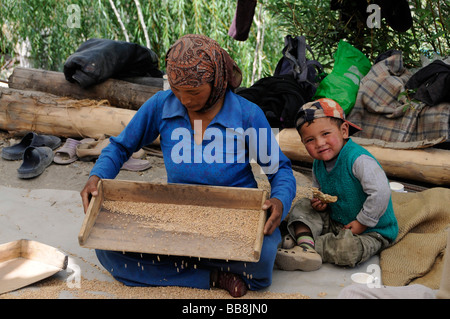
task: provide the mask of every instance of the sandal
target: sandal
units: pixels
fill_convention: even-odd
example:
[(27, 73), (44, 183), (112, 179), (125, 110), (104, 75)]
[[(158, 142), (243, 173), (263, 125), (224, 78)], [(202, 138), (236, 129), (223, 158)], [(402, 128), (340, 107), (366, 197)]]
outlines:
[(296, 245), (294, 240), (292, 236), (290, 234), (286, 234), (283, 238), (281, 247), (285, 249), (290, 249), (294, 247)]
[(80, 141), (71, 138), (67, 138), (65, 143), (61, 148), (57, 150), (54, 156), (53, 161), (58, 164), (69, 164), (77, 160), (78, 158), (77, 154), (76, 153), (76, 147), (81, 144), (84, 143), (92, 142), (95, 140), (91, 138), (87, 138)]
[(121, 169), (131, 171), (142, 171), (151, 168), (151, 165), (149, 161), (147, 160), (139, 159), (132, 157), (130, 157), (128, 161), (125, 162), (121, 168)]
[(297, 245), (290, 249), (279, 248), (276, 256), (275, 265), (280, 269), (290, 271), (297, 270), (308, 271), (312, 271), (316, 270), (320, 268), (322, 264), (322, 259), (320, 255), (313, 249), (309, 248), (304, 248)]
[(12, 146), (3, 148), (2, 151), (2, 158), (8, 160), (19, 160), (23, 159), (23, 155), (25, 151), (29, 146), (38, 147), (45, 146), (50, 148), (53, 150), (61, 145), (61, 139), (58, 137), (50, 135), (39, 135), (33, 132), (30, 132), (22, 138), (21, 142)]
[(49, 147), (44, 146), (42, 147), (37, 147), (29, 146), (24, 152), (23, 157), (23, 161), (22, 165), (18, 169), (18, 177), (22, 179), (29, 179), (38, 176), (43, 173), (46, 167), (47, 167), (52, 163), (53, 157), (53, 150)]

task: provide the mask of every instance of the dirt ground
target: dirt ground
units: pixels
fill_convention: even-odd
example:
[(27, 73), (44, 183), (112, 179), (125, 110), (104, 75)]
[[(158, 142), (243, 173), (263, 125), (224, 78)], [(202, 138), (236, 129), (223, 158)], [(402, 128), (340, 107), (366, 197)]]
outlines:
[[(17, 175), (17, 170), (23, 161), (9, 161), (2, 158), (0, 161), (0, 175), (1, 177), (0, 184), (4, 186), (29, 189), (55, 189), (81, 191), (87, 181), (90, 171), (94, 165), (94, 162), (86, 162), (79, 160), (67, 165), (61, 165), (54, 162), (49, 166), (45, 170), (41, 175), (31, 179), (20, 179)], [(117, 178), (128, 180), (147, 181), (165, 181), (166, 176), (163, 159), (157, 156), (147, 156), (147, 160), (151, 161), (152, 167), (146, 171), (136, 172), (121, 170)], [(0, 148), (7, 147), (20, 142), (21, 137), (0, 130)], [(62, 146), (66, 140), (62, 137)]]
[[(79, 160), (67, 165), (56, 164), (55, 162), (48, 166), (42, 174), (32, 179), (20, 179), (17, 175), (17, 170), (23, 162), (20, 160), (14, 161), (10, 161), (0, 158), (0, 185), (9, 187), (29, 189), (51, 189), (81, 191), (86, 183), (90, 171), (94, 165), (94, 162), (86, 162)], [(159, 149), (146, 149), (146, 159), (152, 164), (151, 168), (140, 172), (136, 172), (121, 170), (116, 179), (165, 183), (167, 177), (162, 156)], [(22, 137), (19, 135), (0, 130), (0, 149), (19, 143)], [(299, 186), (309, 186), (311, 183), (310, 177), (300, 172), (293, 171)], [(258, 184), (260, 181), (264, 183), (265, 177), (257, 176)], [(61, 146), (65, 140), (63, 137)], [(298, 189), (302, 192), (302, 187)]]

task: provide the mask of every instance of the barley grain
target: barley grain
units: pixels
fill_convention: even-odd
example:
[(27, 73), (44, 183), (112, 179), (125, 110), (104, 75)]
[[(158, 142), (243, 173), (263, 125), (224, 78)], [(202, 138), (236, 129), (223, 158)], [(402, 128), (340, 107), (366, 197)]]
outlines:
[[(144, 226), (157, 230), (167, 231), (171, 232), (170, 236), (185, 236), (195, 234), (209, 238), (229, 237), (236, 242), (243, 242), (244, 245), (252, 245), (256, 235), (259, 216), (257, 212), (250, 210), (199, 206), (140, 202), (118, 201), (105, 200), (103, 206), (107, 211), (125, 216), (132, 216), (140, 220)], [(123, 224), (123, 233), (127, 227), (128, 223)]]
[[(0, 299), (56, 299), (60, 298), (62, 292), (67, 291), (76, 299), (232, 299), (231, 295), (225, 290), (216, 288), (209, 289), (201, 289), (169, 286), (167, 287), (132, 287), (124, 285), (116, 281), (108, 282), (96, 279), (91, 280), (81, 277), (81, 289), (75, 288), (68, 288), (66, 281), (56, 277), (50, 277), (28, 287), (23, 288), (10, 293), (0, 294)], [(300, 293), (276, 293), (268, 291), (247, 291), (249, 292), (240, 299), (309, 299), (311, 298)]]

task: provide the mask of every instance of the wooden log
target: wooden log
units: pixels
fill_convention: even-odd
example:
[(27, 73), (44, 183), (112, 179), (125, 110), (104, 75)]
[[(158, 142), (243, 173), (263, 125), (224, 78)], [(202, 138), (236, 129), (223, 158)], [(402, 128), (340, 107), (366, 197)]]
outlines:
[(64, 137), (81, 138), (86, 137), (99, 138), (103, 135), (117, 136), (129, 122), (136, 112), (135, 110), (123, 109), (100, 104), (92, 100), (76, 100), (36, 91), (25, 91), (0, 87), (0, 129), (12, 132), (34, 131), (39, 134), (47, 134)]
[[(394, 178), (402, 178), (410, 180), (424, 182), (439, 185), (450, 185), (450, 151), (446, 150), (433, 148), (406, 150), (385, 148), (374, 146), (364, 146), (378, 161), (386, 172), (387, 176)], [(297, 132), (294, 128), (281, 130), (278, 135), (280, 147), (285, 155), (292, 160), (300, 161), (308, 163), (312, 163), (313, 160), (306, 150)]]
[[(117, 136), (129, 122), (137, 111), (102, 105), (90, 100), (78, 100), (66, 98), (42, 92), (26, 91), (0, 87), (0, 129), (14, 132), (33, 131), (40, 134), (48, 134), (65, 137), (80, 138), (87, 137), (98, 138), (104, 135)], [(378, 160), (389, 177), (406, 179), (440, 185), (450, 185), (450, 151), (432, 148), (408, 150), (392, 149), (373, 146), (364, 147)], [(284, 129), (278, 135), (279, 143), (282, 150), (289, 159), (305, 162), (313, 162), (311, 158), (304, 147), (296, 130), (292, 129)], [(158, 139), (154, 144), (159, 144)]]
[(78, 84), (67, 81), (63, 73), (59, 72), (28, 68), (16, 67), (8, 80), (8, 84), (10, 88), (21, 90), (39, 91), (49, 93), (60, 96), (64, 96), (79, 99), (107, 100), (116, 107), (137, 110), (146, 101), (158, 91), (163, 90), (164, 82), (163, 78), (137, 78), (127, 79), (131, 82), (115, 79), (109, 79), (103, 82), (88, 88), (83, 88)]

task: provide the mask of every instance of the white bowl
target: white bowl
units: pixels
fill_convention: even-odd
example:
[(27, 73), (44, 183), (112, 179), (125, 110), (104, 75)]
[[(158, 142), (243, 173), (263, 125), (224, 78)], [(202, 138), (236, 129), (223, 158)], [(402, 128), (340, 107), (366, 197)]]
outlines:
[(396, 182), (390, 182), (389, 185), (390, 183), (390, 188), (392, 191), (399, 192), (404, 192), (404, 185), (400, 183)]
[(370, 284), (375, 282), (375, 278), (371, 275), (367, 273), (355, 273), (351, 275), (351, 278), (354, 283), (361, 284)]

